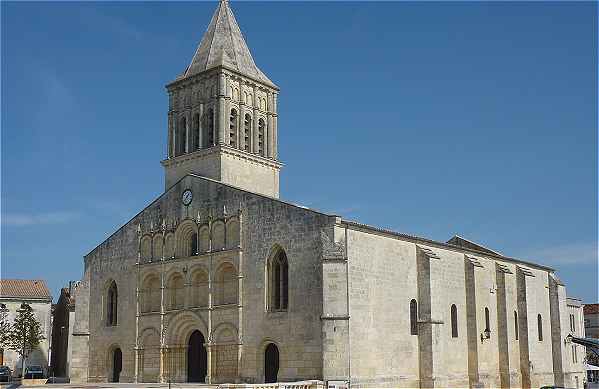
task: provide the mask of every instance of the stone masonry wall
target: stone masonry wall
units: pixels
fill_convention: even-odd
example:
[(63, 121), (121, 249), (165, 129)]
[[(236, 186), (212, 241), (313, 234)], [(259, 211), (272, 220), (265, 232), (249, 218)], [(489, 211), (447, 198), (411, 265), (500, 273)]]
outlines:
[[(235, 189), (213, 181), (193, 176), (187, 176), (86, 256), (86, 273), (89, 277), (89, 381), (106, 381), (112, 378), (112, 354), (116, 348), (120, 348), (123, 356), (123, 367), (120, 377), (123, 382), (135, 380), (136, 304), (138, 241), (138, 225), (145, 232), (152, 226), (158, 229), (163, 219), (168, 223), (180, 222), (187, 218), (206, 217), (210, 214), (217, 217), (227, 210), (232, 213), (242, 208), (242, 301), (240, 309), (236, 309), (233, 316), (213, 311), (210, 328), (215, 329), (221, 324), (233, 325), (237, 329), (242, 352), (237, 381), (263, 382), (264, 349), (269, 342), (276, 343), (280, 353), (279, 380), (287, 381), (320, 378), (322, 374), (322, 356), (320, 314), (322, 310), (321, 275), (321, 232), (328, 219), (324, 215), (272, 199)], [(287, 256), (289, 267), (289, 309), (284, 312), (267, 312), (265, 304), (265, 263), (274, 246), (282, 248)], [(106, 326), (106, 290), (113, 279), (118, 287), (118, 325)], [(140, 318), (140, 329), (160, 330), (160, 320), (144, 316)], [(181, 194), (186, 188), (193, 191), (193, 200), (189, 208), (181, 204)]]
[[(554, 384), (549, 286), (549, 270), (531, 264), (514, 262), (446, 246), (422, 243), (408, 237), (394, 236), (349, 223), (347, 246), (349, 277), (349, 335), (350, 350), (349, 377), (353, 387), (460, 387), (470, 386), (497, 387), (536, 387)], [(417, 299), (419, 306), (418, 335), (410, 335), (410, 299)], [(458, 338), (452, 337), (450, 307), (454, 304), (458, 311)], [(485, 336), (487, 308), (489, 319), (489, 337)], [(541, 318), (542, 339), (539, 335), (538, 314)]]

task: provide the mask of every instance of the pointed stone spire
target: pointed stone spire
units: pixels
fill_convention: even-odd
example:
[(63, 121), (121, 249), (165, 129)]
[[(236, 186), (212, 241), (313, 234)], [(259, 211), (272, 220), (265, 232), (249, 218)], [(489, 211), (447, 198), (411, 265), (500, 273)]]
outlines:
[(218, 66), (222, 66), (229, 69), (271, 86), (277, 87), (263, 72), (259, 70), (255, 63), (227, 0), (221, 0), (201, 41), (190, 64), (186, 70), (182, 77), (187, 77)]

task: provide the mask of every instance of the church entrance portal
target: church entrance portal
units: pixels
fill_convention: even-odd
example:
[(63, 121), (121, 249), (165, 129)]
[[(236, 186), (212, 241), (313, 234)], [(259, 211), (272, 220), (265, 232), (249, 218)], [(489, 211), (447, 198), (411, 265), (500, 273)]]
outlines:
[(112, 376), (112, 382), (119, 382), (120, 380), (120, 376), (122, 369), (122, 353), (120, 349), (121, 348), (117, 348), (113, 351)]
[(200, 331), (196, 330), (191, 335), (188, 343), (187, 360), (187, 372), (188, 382), (205, 382), (205, 378), (207, 373), (207, 353), (204, 345), (205, 339)]
[(276, 345), (271, 343), (265, 349), (264, 367), (265, 377), (265, 383), (272, 383), (277, 382), (277, 379), (279, 367), (279, 351)]

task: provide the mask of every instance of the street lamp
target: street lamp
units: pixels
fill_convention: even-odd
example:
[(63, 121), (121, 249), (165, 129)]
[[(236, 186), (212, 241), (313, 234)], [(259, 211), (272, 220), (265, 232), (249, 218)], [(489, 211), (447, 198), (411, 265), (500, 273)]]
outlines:
[[(21, 362), (21, 376), (23, 380), (24, 378), (24, 371), (25, 353), (26, 333), (27, 329), (25, 325), (25, 321), (23, 321), (22, 335), (23, 339), (21, 354), (22, 361)], [(26, 303), (22, 303), (20, 307), (17, 311), (19, 314), (25, 312), (31, 311), (31, 307)]]

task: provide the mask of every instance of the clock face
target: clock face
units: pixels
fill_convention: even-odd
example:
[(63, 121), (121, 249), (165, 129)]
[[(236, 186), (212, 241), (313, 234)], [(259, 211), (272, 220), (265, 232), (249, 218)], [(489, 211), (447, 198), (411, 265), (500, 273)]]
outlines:
[(183, 192), (182, 199), (183, 204), (187, 206), (188, 205), (191, 203), (193, 196), (191, 190), (188, 189)]

